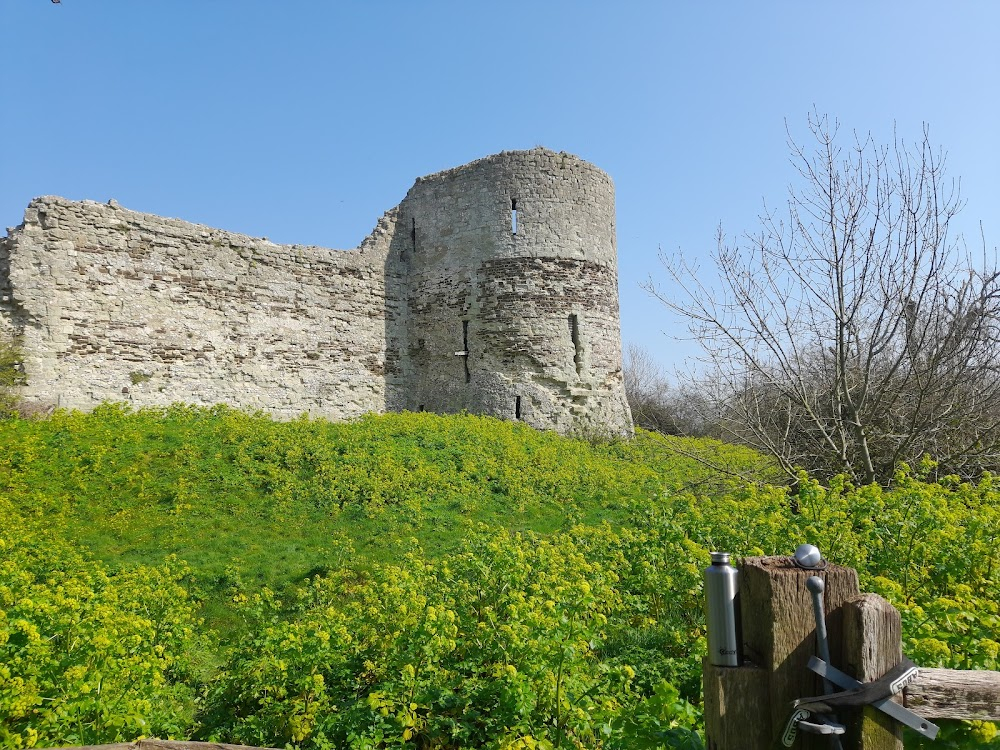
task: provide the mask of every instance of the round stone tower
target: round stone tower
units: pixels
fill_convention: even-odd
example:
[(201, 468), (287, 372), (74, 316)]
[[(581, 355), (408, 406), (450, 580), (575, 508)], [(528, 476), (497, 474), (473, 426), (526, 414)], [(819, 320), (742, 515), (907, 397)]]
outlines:
[(399, 361), (403, 388), (400, 406), (412, 410), (485, 413), (567, 433), (632, 434), (633, 426), (623, 388), (617, 282), (614, 193), (612, 181), (604, 172), (572, 155), (540, 149), (505, 152), (417, 180), (398, 209), (396, 248), (406, 303), (399, 312), (406, 342)]

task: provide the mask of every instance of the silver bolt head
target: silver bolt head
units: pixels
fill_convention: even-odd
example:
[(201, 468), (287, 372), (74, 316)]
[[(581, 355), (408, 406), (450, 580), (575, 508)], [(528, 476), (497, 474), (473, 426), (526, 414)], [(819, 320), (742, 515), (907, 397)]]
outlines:
[(818, 566), (822, 560), (822, 556), (819, 549), (815, 545), (804, 543), (797, 547), (794, 554), (794, 558), (801, 567), (808, 568), (813, 568)]

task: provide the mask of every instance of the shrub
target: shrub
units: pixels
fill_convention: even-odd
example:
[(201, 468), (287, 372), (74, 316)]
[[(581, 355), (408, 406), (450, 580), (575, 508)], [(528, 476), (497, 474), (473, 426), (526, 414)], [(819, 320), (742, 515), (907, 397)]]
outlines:
[(184, 585), (188, 568), (174, 560), (156, 568), (142, 567), (114, 574), (65, 542), (53, 543), (51, 518), (24, 518), (0, 498), (0, 516), (5, 520), (0, 532), (0, 746), (10, 748), (96, 744), (127, 740), (143, 735), (182, 736), (192, 728), (197, 681), (195, 671), (200, 646), (194, 605)]
[[(669, 686), (660, 687), (660, 703), (646, 701), (634, 688), (635, 668), (601, 659), (598, 648), (623, 606), (615, 571), (588, 557), (585, 546), (564, 533), (546, 539), (481, 529), (448, 562), (431, 562), (414, 553), (401, 565), (377, 566), (362, 576), (345, 571), (311, 581), (286, 608), (268, 592), (242, 598), (249, 633), (233, 652), (207, 696), (211, 736), (255, 744), (301, 744), (313, 747), (379, 748), (404, 744), (443, 748), (626, 747), (628, 735), (649, 734), (656, 718), (666, 730), (677, 717), (688, 729), (675, 733), (697, 743), (695, 711)], [(607, 531), (604, 544), (617, 544), (617, 536)]]
[(14, 414), (19, 401), (17, 389), (26, 382), (21, 363), (23, 356), (20, 340), (6, 334), (0, 333), (0, 419)]

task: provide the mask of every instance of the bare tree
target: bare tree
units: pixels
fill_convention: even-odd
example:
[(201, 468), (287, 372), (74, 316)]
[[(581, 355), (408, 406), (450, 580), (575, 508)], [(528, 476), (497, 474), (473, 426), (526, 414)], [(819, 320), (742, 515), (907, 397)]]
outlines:
[(669, 385), (662, 368), (648, 350), (634, 343), (627, 343), (623, 355), (623, 375), (625, 392), (635, 424), (646, 429), (673, 434), (675, 430), (667, 405)]
[(649, 350), (633, 342), (625, 345), (623, 369), (625, 391), (635, 424), (646, 429), (672, 435), (701, 436), (713, 435), (714, 421), (712, 417), (710, 400), (704, 397), (693, 384), (672, 385), (662, 365), (657, 362)]
[(925, 127), (922, 140), (910, 147), (897, 138), (887, 146), (856, 136), (848, 148), (839, 145), (838, 124), (815, 114), (808, 119), (814, 146), (808, 150), (789, 137), (792, 162), (803, 182), (790, 190), (786, 214), (764, 209), (759, 230), (730, 245), (720, 231), (713, 256), (719, 282), (709, 282), (681, 258), (663, 258), (669, 273), (684, 294), (677, 300), (650, 283), (649, 290), (687, 319), (691, 333), (703, 345), (708, 374), (717, 389), (717, 405), (727, 434), (775, 456), (790, 476), (801, 466), (823, 476), (844, 472), (859, 482), (890, 482), (898, 464), (930, 454), (944, 471), (969, 476), (1000, 465), (1000, 276), (983, 248), (983, 260), (974, 264), (961, 237), (951, 233), (951, 222), (962, 206), (958, 183), (945, 177), (945, 154), (932, 147)]

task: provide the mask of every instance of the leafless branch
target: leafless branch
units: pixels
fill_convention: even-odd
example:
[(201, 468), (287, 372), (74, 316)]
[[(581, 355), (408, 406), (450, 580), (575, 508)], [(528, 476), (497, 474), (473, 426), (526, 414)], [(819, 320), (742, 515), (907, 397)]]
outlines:
[(646, 288), (687, 320), (690, 334), (703, 345), (703, 365), (717, 384), (719, 424), (728, 435), (774, 456), (790, 475), (802, 466), (824, 476), (844, 472), (859, 482), (890, 481), (898, 465), (932, 455), (943, 471), (968, 476), (1000, 466), (1000, 274), (983, 238), (981, 259), (975, 262), (951, 222), (963, 206), (959, 182), (946, 177), (944, 152), (932, 146), (926, 126), (919, 142), (909, 145), (897, 137), (887, 146), (856, 134), (847, 147), (837, 122), (815, 113), (809, 117), (810, 148), (789, 137), (790, 158), (799, 178), (782, 213), (765, 206), (758, 230), (729, 243), (720, 229), (712, 258), (719, 282), (712, 287), (683, 256), (661, 257), (680, 296), (666, 293), (651, 280)]

